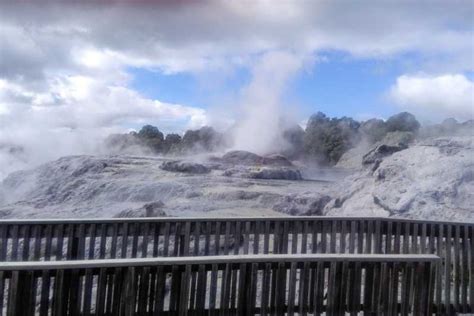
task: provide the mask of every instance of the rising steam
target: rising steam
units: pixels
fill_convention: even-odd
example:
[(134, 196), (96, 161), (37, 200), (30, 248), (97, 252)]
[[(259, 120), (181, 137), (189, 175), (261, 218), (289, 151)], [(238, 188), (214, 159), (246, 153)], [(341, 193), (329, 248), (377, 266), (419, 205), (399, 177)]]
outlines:
[(235, 130), (234, 139), (234, 149), (245, 150), (261, 154), (266, 154), (274, 152), (285, 147), (282, 137), (281, 120), (285, 117), (283, 108), (281, 103), (281, 99), (289, 80), (304, 66), (304, 58), (296, 54), (284, 52), (274, 52), (263, 55), (252, 71), (252, 80), (248, 86), (243, 90), (240, 104), (241, 116)]

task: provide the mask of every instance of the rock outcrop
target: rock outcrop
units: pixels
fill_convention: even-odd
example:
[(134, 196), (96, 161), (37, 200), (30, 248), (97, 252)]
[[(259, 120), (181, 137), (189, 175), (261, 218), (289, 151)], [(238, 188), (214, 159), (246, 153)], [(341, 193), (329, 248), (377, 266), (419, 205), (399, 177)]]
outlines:
[(162, 163), (163, 164), (159, 167), (163, 170), (174, 172), (184, 173), (197, 174), (203, 174), (208, 173), (212, 170), (206, 166), (198, 163), (179, 161), (167, 161)]
[(291, 215), (300, 215), (319, 216), (324, 215), (323, 212), (324, 208), (328, 203), (331, 199), (331, 197), (327, 195), (322, 194), (314, 195), (309, 196), (299, 195), (290, 195), (285, 197), (275, 204), (273, 207), (274, 210), (279, 212)]
[(370, 167), (360, 171), (345, 180), (339, 187), (340, 195), (326, 206), (326, 213), (330, 215), (371, 216), (397, 216), (424, 219), (436, 219), (470, 221), (474, 222), (474, 141), (472, 137), (453, 137), (447, 138), (428, 139), (417, 143), (404, 150), (394, 153), (390, 156), (383, 158), (374, 172)]
[(250, 171), (249, 177), (255, 179), (270, 179), (291, 180), (302, 180), (302, 176), (299, 170), (286, 168), (263, 168), (257, 171)]
[(286, 157), (281, 155), (277, 155), (261, 156), (251, 152), (239, 150), (230, 151), (223, 155), (221, 159), (216, 159), (219, 161), (226, 164), (233, 165), (249, 165), (256, 166), (260, 165), (271, 166), (276, 166), (289, 167), (294, 165)]
[(411, 132), (388, 132), (385, 136), (381, 141), (376, 143), (362, 158), (362, 164), (366, 165), (371, 164), (376, 164), (373, 168), (375, 170), (378, 166), (384, 157), (391, 155), (396, 152), (406, 149), (413, 140), (415, 135)]
[(114, 217), (123, 218), (127, 218), (150, 217), (163, 217), (167, 216), (166, 212), (163, 209), (165, 206), (162, 201), (158, 201), (145, 204), (141, 207), (136, 209), (123, 210), (118, 214)]
[(280, 167), (252, 167), (238, 166), (233, 168), (225, 170), (223, 173), (224, 176), (231, 177), (254, 179), (279, 180), (289, 180), (294, 181), (303, 179), (300, 171), (296, 169), (292, 168)]

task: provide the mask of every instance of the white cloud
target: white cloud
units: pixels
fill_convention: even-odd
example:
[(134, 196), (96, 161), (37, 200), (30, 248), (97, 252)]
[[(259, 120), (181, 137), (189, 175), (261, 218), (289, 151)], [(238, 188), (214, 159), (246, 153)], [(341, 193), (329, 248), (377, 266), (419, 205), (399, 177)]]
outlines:
[(450, 117), (455, 117), (463, 120), (472, 119), (474, 116), (474, 82), (470, 80), (461, 74), (446, 74), (435, 76), (411, 75), (405, 75), (398, 77), (396, 83), (392, 87), (390, 93), (391, 98), (402, 108), (413, 112), (425, 118), (436, 119)]
[[(171, 104), (145, 98), (134, 91), (125, 87), (109, 84), (101, 79), (78, 75), (74, 76), (56, 77), (45, 92), (29, 92), (16, 85), (0, 80), (0, 179), (12, 171), (36, 165), (61, 156), (75, 154), (96, 154), (101, 152), (103, 138), (112, 133), (127, 132), (130, 125), (140, 126), (149, 123), (159, 126), (164, 132), (181, 131), (190, 128), (197, 128), (207, 124), (207, 116), (205, 110), (176, 104)], [(24, 149), (20, 158), (8, 149), (12, 146), (19, 146)]]

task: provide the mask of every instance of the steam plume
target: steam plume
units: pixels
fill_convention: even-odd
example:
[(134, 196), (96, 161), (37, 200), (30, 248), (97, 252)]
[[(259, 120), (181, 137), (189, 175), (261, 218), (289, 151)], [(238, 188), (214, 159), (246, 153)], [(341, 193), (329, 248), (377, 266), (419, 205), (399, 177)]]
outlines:
[(248, 86), (243, 90), (241, 104), (242, 111), (240, 121), (235, 130), (234, 149), (245, 150), (261, 154), (267, 154), (283, 147), (281, 136), (282, 131), (280, 124), (283, 113), (283, 108), (281, 102), (281, 97), (288, 82), (303, 66), (304, 62), (304, 58), (296, 54), (285, 52), (272, 52), (264, 55), (254, 67), (252, 73), (252, 80)]

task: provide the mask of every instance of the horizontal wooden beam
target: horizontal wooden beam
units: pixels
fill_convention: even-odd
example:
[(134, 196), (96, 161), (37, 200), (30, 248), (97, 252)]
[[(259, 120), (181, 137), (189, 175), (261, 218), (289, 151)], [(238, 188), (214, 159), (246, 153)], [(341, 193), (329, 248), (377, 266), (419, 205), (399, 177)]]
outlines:
[(296, 221), (310, 221), (319, 220), (324, 221), (341, 220), (354, 221), (367, 220), (378, 220), (396, 222), (423, 223), (428, 224), (445, 224), (474, 225), (474, 223), (450, 221), (423, 220), (389, 217), (351, 217), (329, 216), (282, 216), (274, 217), (256, 216), (254, 217), (214, 217), (210, 218), (206, 217), (151, 217), (129, 218), (73, 218), (41, 219), (6, 219), (0, 220), (0, 225), (5, 224), (74, 224), (127, 223), (154, 222), (185, 222), (189, 221), (196, 222), (217, 222), (228, 221), (232, 222), (241, 221)]
[(143, 266), (188, 265), (243, 263), (282, 263), (305, 262), (381, 262), (386, 263), (409, 262), (436, 262), (442, 259), (435, 255), (414, 255), (408, 254), (404, 255), (356, 254), (280, 254), (277, 255), (269, 254), (267, 255), (243, 255), (209, 256), (175, 257), (145, 258), (117, 259), (81, 260), (59, 261), (1, 262), (0, 271), (44, 270), (97, 268)]

